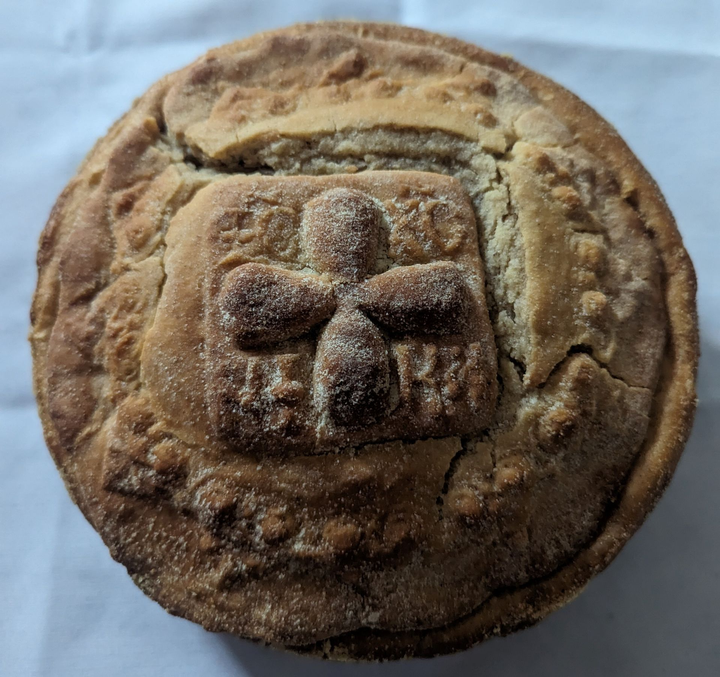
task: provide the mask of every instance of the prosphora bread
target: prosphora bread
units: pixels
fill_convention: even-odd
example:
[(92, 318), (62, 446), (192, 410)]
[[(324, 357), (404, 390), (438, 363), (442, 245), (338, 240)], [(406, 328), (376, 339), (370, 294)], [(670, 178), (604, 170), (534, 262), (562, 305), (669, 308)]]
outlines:
[(693, 268), (659, 189), (611, 126), (563, 88), (512, 61), (450, 38), (392, 25), (339, 22), (293, 26), (221, 47), (152, 86), (95, 146), (59, 198), (41, 237), (31, 331), (35, 389), (48, 446), (73, 499), (141, 589), (165, 608), (211, 629), (330, 658), (372, 659), (447, 653), (534, 623), (575, 596), (610, 561), (641, 523), (668, 482), (687, 438), (694, 410), (698, 341)]

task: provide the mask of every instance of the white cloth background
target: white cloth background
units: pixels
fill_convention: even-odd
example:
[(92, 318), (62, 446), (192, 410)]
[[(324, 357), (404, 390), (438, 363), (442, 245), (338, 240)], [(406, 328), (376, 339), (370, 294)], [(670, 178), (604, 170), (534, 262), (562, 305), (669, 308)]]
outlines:
[[(720, 145), (718, 127), (720, 96), (720, 2), (716, 0), (382, 0), (364, 3), (323, 0), (249, 2), (234, 0), (6, 0), (0, 4), (0, 435), (0, 669), (1, 677), (153, 675), (324, 675), (512, 675), (595, 676), (720, 675), (720, 241)], [(170, 615), (141, 595), (70, 501), (46, 451), (31, 392), (29, 350), (26, 341), (29, 302), (35, 281), (34, 258), (37, 238), (53, 202), (95, 139), (158, 77), (189, 62), (210, 47), (268, 28), (319, 18), (357, 18), (395, 21), (455, 35), (515, 57), (575, 91), (614, 123), (659, 182), (675, 214), (699, 274), (703, 353), (699, 386), (701, 400), (694, 433), (672, 485), (651, 518), (611, 566), (576, 601), (535, 628), (455, 656), (432, 660), (369, 666), (335, 665), (289, 655), (210, 632)]]

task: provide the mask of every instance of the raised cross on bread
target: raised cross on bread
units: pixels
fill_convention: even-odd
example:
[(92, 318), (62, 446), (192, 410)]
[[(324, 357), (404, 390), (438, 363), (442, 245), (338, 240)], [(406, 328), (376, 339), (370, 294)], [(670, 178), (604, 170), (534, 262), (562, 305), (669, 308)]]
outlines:
[(494, 412), (497, 390), (495, 345), (485, 301), (483, 271), (472, 204), (460, 181), (451, 177), (419, 172), (371, 171), (324, 176), (232, 176), (201, 190), (191, 210), (180, 213), (170, 226), (163, 300), (157, 312), (152, 335), (143, 354), (143, 372), (163, 417), (177, 422), (173, 433), (202, 447), (211, 439), (238, 454), (311, 454), (377, 442), (477, 434), (486, 428)]
[(222, 291), (221, 304), (224, 321), (242, 349), (251, 349), (302, 336), (317, 324), (331, 318), (319, 338), (314, 377), (318, 403), (338, 426), (366, 425), (379, 419), (388, 410), (390, 381), (389, 355), (385, 339), (378, 325), (391, 334), (403, 336), (458, 334), (467, 324), (471, 296), (455, 264), (442, 262), (399, 267), (368, 278), (377, 256), (380, 215), (379, 209), (368, 195), (354, 189), (336, 188), (321, 195), (306, 206), (304, 220), (304, 237), (310, 264), (317, 274), (303, 274), (259, 263), (248, 263), (235, 268), (227, 277)]

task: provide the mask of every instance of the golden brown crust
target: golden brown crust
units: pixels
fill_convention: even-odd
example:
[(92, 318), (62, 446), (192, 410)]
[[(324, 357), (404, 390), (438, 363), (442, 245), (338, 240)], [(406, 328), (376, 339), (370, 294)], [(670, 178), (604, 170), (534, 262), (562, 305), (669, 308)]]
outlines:
[[(142, 589), (166, 608), (206, 625), (342, 660), (443, 654), (533, 623), (577, 594), (592, 576), (607, 565), (649, 512), (672, 475), (693, 421), (698, 344), (694, 273), (671, 214), (654, 182), (613, 129), (590, 108), (559, 86), (514, 62), (452, 39), (398, 26), (339, 22), (297, 26), (226, 46), (157, 84), (96, 147), (56, 204), (40, 243), (38, 287), (31, 312), (35, 389), (48, 444), (74, 499)], [(210, 297), (192, 299), (178, 271), (205, 270), (180, 254), (197, 232), (181, 223), (203, 218), (200, 198), (229, 180), (211, 167), (270, 166), (279, 174), (355, 172), (359, 148), (369, 169), (417, 169), (455, 175), (471, 200), (480, 235), (503, 389), (489, 433), (411, 443), (374, 443), (348, 455), (234, 458), (225, 472), (211, 471), (215, 450), (197, 447), (198, 424), (182, 427), (166, 390), (151, 389), (152, 369), (173, 353), (167, 347), (154, 360), (148, 336), (178, 337), (162, 328), (165, 317), (196, 318)], [(435, 257), (454, 260), (477, 276), (471, 248), (431, 255), (464, 230), (447, 216), (425, 223), (404, 203), (388, 201), (384, 208), (390, 232), (385, 254), (397, 264), (434, 266)], [(379, 345), (364, 312), (385, 329), (415, 327), (422, 302), (384, 307), (374, 276), (367, 297), (339, 314), (335, 341)], [(437, 338), (419, 347), (416, 339), (399, 343), (389, 368), (379, 361), (362, 383), (414, 368), (421, 354), (458, 354)], [(280, 219), (278, 235), (244, 245), (252, 261), (272, 260), (293, 269), (306, 245), (276, 249), (289, 232)], [(340, 393), (348, 379), (335, 366), (330, 333), (318, 362), (327, 366), (329, 393)], [(359, 281), (370, 235), (361, 236), (362, 267), (328, 261), (329, 270)], [(177, 354), (189, 360), (209, 333), (183, 336)], [(280, 370), (304, 363), (307, 339), (298, 339), (295, 358), (274, 356)], [(351, 427), (357, 423), (341, 399), (319, 403)], [(371, 418), (381, 412), (376, 388), (360, 400)], [(301, 72), (272, 70), (277, 56), (299, 60)], [(576, 514), (557, 541), (557, 509)], [(494, 366), (481, 331), (478, 364)], [(401, 298), (411, 298), (400, 280), (386, 287)], [(419, 145), (401, 131), (409, 128), (426, 133)], [(189, 370), (185, 390), (203, 392)], [(406, 164), (390, 159), (399, 146), (410, 158)], [(572, 489), (559, 491), (562, 475), (574, 477)], [(451, 294), (446, 302), (458, 309), (466, 302)], [(568, 285), (553, 294), (554, 276)], [(308, 95), (293, 99), (293, 83)], [(444, 434), (468, 434), (453, 424)], [(509, 542), (508, 553), (487, 544)], [(296, 574), (278, 578), (290, 562)], [(301, 370), (288, 383), (303, 383)]]

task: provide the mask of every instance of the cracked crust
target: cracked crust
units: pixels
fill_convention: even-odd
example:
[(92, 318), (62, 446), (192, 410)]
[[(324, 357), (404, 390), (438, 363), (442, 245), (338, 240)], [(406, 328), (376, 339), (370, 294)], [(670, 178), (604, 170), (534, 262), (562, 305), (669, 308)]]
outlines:
[(56, 203), (39, 245), (39, 279), (31, 316), (35, 388), (48, 446), (75, 501), (140, 587), (169, 610), (208, 627), (336, 659), (372, 659), (445, 653), (532, 624), (576, 595), (592, 576), (607, 565), (647, 515), (672, 475), (692, 423), (698, 350), (694, 273), (671, 215), (655, 184), (612, 128), (572, 94), (516, 63), (458, 41), (399, 26), (339, 22), (296, 26), (222, 47), (159, 82), (99, 141)]

